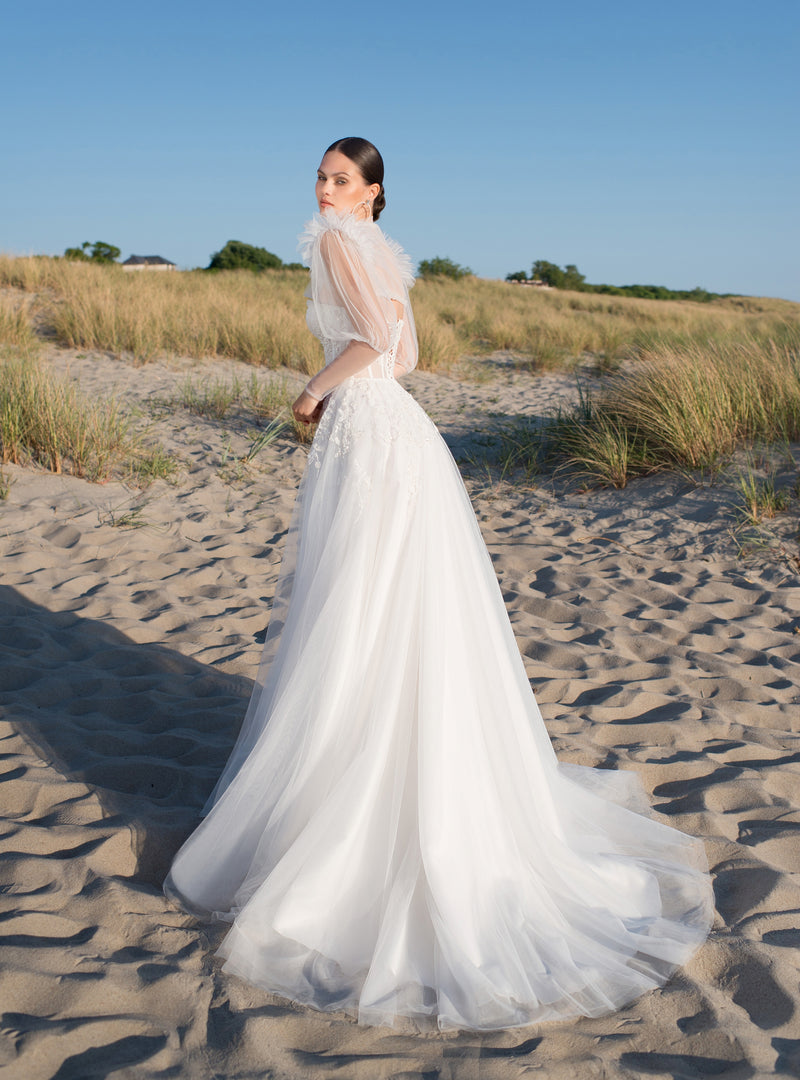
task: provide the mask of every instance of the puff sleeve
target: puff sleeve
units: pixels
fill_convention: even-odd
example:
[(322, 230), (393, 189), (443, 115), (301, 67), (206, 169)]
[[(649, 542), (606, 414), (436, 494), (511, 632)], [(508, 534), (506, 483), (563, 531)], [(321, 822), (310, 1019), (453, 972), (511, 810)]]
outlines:
[(307, 295), (309, 302), (307, 317), (309, 327), (320, 339), (339, 345), (338, 354), (307, 385), (308, 393), (320, 399), (346, 378), (365, 368), (390, 347), (392, 328), (397, 319), (393, 305), (377, 293), (359, 242), (340, 228), (326, 227), (317, 235), (309, 253), (311, 274)]
[(390, 325), (396, 318), (391, 304), (379, 296), (373, 283), (367, 263), (356, 240), (340, 229), (327, 228), (319, 236), (311, 252), (311, 276), (309, 290), (320, 337), (343, 344), (356, 340), (369, 345), (379, 355), (390, 346)]

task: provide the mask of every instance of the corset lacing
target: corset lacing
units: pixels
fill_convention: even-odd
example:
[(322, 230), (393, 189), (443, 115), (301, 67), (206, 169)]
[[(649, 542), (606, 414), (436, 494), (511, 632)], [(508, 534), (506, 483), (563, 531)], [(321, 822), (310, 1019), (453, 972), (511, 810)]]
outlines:
[[(393, 379), (393, 372), (404, 320), (398, 319), (392, 330), (389, 348), (383, 353), (378, 356), (365, 368), (355, 373), (351, 378)], [(325, 339), (323, 345), (326, 367), (343, 351), (341, 342)]]

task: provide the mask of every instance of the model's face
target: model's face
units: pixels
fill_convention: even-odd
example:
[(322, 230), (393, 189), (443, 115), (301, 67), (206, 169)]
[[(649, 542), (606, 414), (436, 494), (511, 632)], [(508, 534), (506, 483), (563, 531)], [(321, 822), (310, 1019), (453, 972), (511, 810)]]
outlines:
[(379, 184), (367, 185), (356, 164), (339, 151), (329, 151), (323, 158), (318, 170), (315, 192), (320, 212), (346, 213), (365, 201), (374, 199), (380, 191)]

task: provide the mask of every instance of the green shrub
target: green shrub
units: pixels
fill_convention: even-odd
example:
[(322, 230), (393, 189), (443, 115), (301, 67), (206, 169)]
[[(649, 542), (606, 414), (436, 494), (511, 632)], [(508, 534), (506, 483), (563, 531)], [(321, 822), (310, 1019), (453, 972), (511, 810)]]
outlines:
[(257, 272), (268, 269), (280, 269), (283, 264), (279, 257), (263, 248), (251, 245), (235, 240), (229, 240), (221, 250), (212, 254), (208, 270), (224, 270), (247, 269)]
[(435, 258), (420, 261), (417, 272), (419, 276), (424, 278), (439, 277), (447, 277), (455, 280), (472, 275), (472, 269), (464, 267), (445, 257), (433, 257)]
[(79, 247), (67, 248), (64, 253), (65, 258), (75, 261), (92, 261), (106, 264), (115, 262), (119, 257), (121, 253), (119, 248), (104, 242), (99, 241), (92, 244), (85, 242)]

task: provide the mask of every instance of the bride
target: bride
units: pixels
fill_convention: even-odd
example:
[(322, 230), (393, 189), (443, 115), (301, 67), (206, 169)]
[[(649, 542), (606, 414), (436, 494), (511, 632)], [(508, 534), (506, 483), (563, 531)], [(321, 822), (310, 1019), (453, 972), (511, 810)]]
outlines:
[(708, 936), (713, 917), (713, 894), (704, 844), (655, 818), (638, 774), (558, 762), (530, 686), (486, 547), (456, 464), (432, 421), (397, 380), (417, 363), (417, 342), (408, 291), (413, 281), (411, 261), (376, 223), (385, 205), (382, 158), (371, 142), (349, 137), (333, 144), (322, 157), (315, 189), (319, 208), (300, 240), (310, 271), (307, 324), (323, 343), (326, 363), (292, 405), (299, 420), (318, 422), (288, 531), (260, 669), (238, 741), (205, 808), (205, 818), (177, 853), (164, 887), (167, 895), (189, 912), (231, 922), (219, 951), (226, 972), (317, 1010), (342, 1010), (362, 1023), (485, 1030), (609, 1013), (668, 980)]

